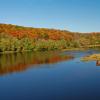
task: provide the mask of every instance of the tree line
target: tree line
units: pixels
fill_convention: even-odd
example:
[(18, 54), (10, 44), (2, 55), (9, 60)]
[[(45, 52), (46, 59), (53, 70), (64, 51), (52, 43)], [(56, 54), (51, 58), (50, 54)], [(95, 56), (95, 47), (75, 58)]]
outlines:
[(88, 33), (84, 33), (72, 32), (65, 30), (58, 30), (54, 29), (38, 28), (26, 27), (14, 25), (8, 24), (0, 24), (0, 52), (11, 51), (17, 52), (28, 51), (39, 51), (56, 50), (60, 50), (70, 48), (76, 48), (89, 47), (91, 45), (99, 45), (100, 43), (100, 33), (98, 32)]

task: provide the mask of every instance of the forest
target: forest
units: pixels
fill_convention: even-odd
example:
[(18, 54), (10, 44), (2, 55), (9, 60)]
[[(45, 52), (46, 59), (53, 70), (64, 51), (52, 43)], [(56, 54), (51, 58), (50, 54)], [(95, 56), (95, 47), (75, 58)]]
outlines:
[(100, 32), (85, 33), (73, 32), (66, 30), (49, 29), (45, 28), (39, 28), (27, 27), (15, 25), (9, 24), (0, 24), (0, 52), (15, 52), (32, 51), (43, 51), (56, 50), (60, 50), (73, 48), (88, 48), (98, 46), (100, 45)]

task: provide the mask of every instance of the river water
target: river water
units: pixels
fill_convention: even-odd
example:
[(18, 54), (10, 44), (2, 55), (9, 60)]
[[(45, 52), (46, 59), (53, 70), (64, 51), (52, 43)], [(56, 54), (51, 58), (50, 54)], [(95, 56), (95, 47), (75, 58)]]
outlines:
[(88, 50), (86, 51), (72, 51), (58, 52), (60, 51), (54, 52), (42, 52), (26, 53), (6, 54), (0, 55), (0, 100), (100, 100), (100, 65), (95, 61), (86, 62), (80, 61), (81, 57), (92, 54), (99, 53), (100, 53), (100, 51), (94, 50)]

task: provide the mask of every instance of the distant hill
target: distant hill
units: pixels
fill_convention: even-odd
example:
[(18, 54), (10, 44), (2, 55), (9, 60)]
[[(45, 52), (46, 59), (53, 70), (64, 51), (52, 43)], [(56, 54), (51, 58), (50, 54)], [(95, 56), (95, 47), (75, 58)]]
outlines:
[(31, 51), (37, 51), (54, 50), (71, 49), (78, 48), (82, 48), (95, 47), (100, 45), (100, 32), (86, 33), (72, 32), (65, 30), (50, 29), (44, 28), (39, 28), (25, 27), (16, 25), (6, 24), (0, 24), (0, 52), (6, 52), (4, 51), (10, 52), (14, 52)]
[(57, 40), (64, 39), (68, 40), (66, 39), (73, 39), (73, 33), (69, 31), (65, 30), (61, 30), (51, 29), (43, 28), (39, 28), (25, 27), (16, 25), (6, 24), (0, 24), (0, 33), (6, 33), (16, 37), (20, 37), (20, 38), (24, 36), (27, 36), (31, 38), (40, 39), (38, 38), (50, 39)]

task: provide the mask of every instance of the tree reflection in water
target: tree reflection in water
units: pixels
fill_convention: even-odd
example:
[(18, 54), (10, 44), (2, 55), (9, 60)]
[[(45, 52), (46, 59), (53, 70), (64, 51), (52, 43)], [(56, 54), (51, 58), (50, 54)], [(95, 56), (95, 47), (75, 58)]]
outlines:
[(33, 65), (42, 64), (51, 64), (63, 61), (69, 60), (74, 58), (73, 56), (69, 55), (65, 55), (58, 52), (36, 52), (34, 53), (28, 52), (24, 53), (20, 53), (10, 54), (4, 54), (0, 55), (0, 75), (3, 75), (9, 73), (18, 72), (23, 71), (31, 67), (38, 67), (40, 66), (35, 66)]

